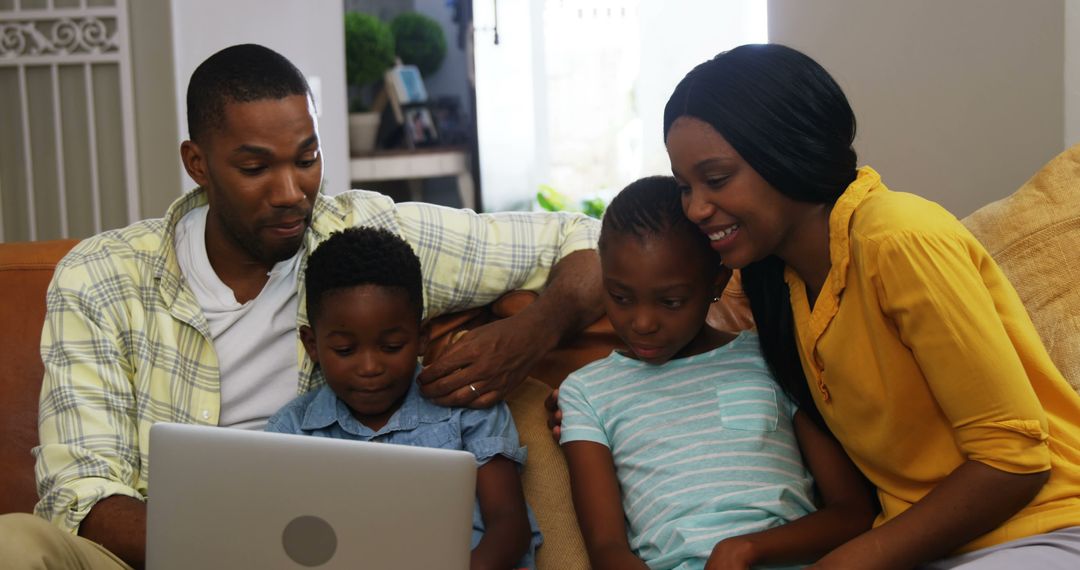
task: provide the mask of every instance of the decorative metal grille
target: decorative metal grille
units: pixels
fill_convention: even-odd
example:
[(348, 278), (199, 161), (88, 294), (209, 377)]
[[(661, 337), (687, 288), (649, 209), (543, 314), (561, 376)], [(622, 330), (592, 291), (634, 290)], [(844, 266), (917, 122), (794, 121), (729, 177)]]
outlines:
[[(0, 130), (0, 149), (11, 149), (21, 160), (0, 158), (0, 241), (80, 237), (136, 220), (139, 216), (136, 170), (134, 110), (127, 0), (116, 0), (104, 7), (101, 0), (6, 0), (7, 9), (0, 8), (0, 107), (19, 111), (3, 115), (5, 123)], [(18, 124), (7, 124), (8, 118), (17, 116)]]

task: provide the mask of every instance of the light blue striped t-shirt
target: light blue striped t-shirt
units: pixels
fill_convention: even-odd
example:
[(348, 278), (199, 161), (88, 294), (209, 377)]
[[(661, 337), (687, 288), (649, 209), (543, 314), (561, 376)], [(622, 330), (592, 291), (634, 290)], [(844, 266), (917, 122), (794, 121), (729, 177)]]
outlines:
[(729, 344), (705, 353), (654, 366), (616, 353), (576, 371), (560, 386), (559, 405), (563, 415), (561, 443), (590, 440), (610, 448), (621, 488), (630, 546), (652, 569), (702, 569), (714, 545), (722, 539), (778, 526), (812, 512), (812, 478), (803, 464), (791, 422), (796, 408), (769, 374), (754, 333), (745, 331)]

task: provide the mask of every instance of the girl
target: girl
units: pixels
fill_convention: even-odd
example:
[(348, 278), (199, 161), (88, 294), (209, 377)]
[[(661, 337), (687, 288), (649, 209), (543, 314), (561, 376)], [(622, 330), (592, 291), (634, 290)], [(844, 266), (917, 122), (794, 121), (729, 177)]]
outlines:
[[(635, 181), (614, 199), (604, 215), (599, 243), (607, 315), (626, 348), (573, 373), (561, 386), (559, 399), (564, 415), (560, 438), (568, 461), (575, 507), (593, 568), (743, 569), (762, 564), (789, 564), (811, 561), (869, 528), (875, 512), (872, 498), (842, 449), (789, 401), (769, 374), (754, 333), (731, 334), (715, 330), (705, 323), (710, 304), (717, 301), (732, 272), (721, 266), (707, 239), (683, 216), (678, 187), (670, 176)], [(810, 472), (814, 476), (823, 504), (815, 513)]]
[(1010, 568), (1021, 564), (1043, 568), (1080, 568), (1080, 400), (1051, 362), (1019, 298), (984, 248), (946, 210), (917, 196), (889, 191), (872, 168), (856, 168), (854, 116), (842, 91), (824, 69), (802, 53), (779, 45), (747, 45), (726, 52), (692, 70), (678, 85), (664, 111), (665, 140), (687, 217), (706, 234), (726, 266), (741, 269), (765, 357), (776, 377), (805, 409), (816, 409), (859, 468), (877, 488), (882, 510), (872, 530), (834, 550), (819, 563), (829, 568), (906, 568), (937, 560), (931, 567)]

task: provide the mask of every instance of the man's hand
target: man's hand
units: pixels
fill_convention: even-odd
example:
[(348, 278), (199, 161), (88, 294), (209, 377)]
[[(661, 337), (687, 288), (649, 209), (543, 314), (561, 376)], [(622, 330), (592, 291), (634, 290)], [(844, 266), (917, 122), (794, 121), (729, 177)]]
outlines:
[(147, 509), (146, 503), (128, 496), (114, 495), (101, 500), (92, 507), (80, 526), (79, 535), (98, 543), (136, 569), (143, 568), (145, 561), (146, 524)]
[(422, 394), (441, 406), (466, 406), (476, 408), (487, 408), (502, 400), (506, 394), (521, 383), (538, 360), (558, 343), (559, 337), (555, 331), (544, 332), (542, 323), (530, 322), (531, 316), (524, 311), (519, 314), (484, 325), (470, 331), (448, 347), (444, 354), (420, 372), (419, 379)]
[(535, 301), (516, 315), (479, 327), (467, 333), (434, 362), (422, 370), (418, 379), (422, 394), (442, 406), (490, 407), (501, 400), (524, 380), (534, 365), (563, 339), (583, 329), (603, 314), (602, 295), (599, 261), (596, 250), (580, 250), (567, 255), (552, 268), (548, 284)]

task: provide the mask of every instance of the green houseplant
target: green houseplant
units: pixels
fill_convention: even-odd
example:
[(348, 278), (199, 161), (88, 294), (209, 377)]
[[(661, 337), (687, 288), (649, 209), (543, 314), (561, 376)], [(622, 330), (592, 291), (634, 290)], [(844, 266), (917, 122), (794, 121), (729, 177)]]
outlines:
[(358, 12), (347, 12), (344, 17), (345, 39), (346, 78), (350, 93), (350, 149), (353, 154), (364, 154), (374, 149), (380, 114), (369, 111), (371, 86), (381, 80), (385, 71), (394, 64), (394, 38), (390, 27), (375, 16)]
[(555, 212), (562, 211), (579, 211), (591, 217), (598, 219), (602, 218), (608, 202), (599, 196), (584, 197), (576, 208), (569, 197), (546, 184), (541, 184), (536, 196), (537, 203), (543, 210)]
[(406, 12), (393, 19), (389, 25), (393, 34), (396, 53), (403, 63), (415, 65), (423, 77), (429, 77), (439, 69), (446, 55), (447, 47), (445, 35), (441, 27), (434, 19), (415, 12)]

